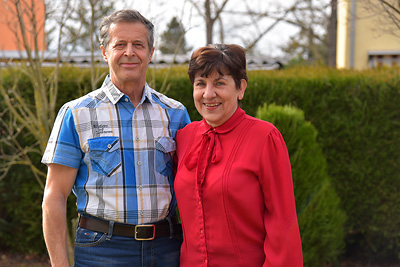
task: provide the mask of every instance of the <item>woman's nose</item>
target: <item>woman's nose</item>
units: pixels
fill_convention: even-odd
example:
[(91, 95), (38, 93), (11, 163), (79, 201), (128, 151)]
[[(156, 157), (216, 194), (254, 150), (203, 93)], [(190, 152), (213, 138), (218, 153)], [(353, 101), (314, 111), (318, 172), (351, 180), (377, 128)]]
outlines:
[(207, 84), (205, 88), (205, 90), (203, 96), (205, 98), (209, 98), (207, 99), (215, 97), (216, 94), (215, 93), (214, 86), (211, 84)]

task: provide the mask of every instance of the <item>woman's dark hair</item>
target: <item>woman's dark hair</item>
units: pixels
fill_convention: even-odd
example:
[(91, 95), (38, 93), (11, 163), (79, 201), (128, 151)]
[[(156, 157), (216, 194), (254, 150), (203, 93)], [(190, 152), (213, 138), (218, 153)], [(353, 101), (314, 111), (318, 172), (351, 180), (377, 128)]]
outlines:
[(193, 52), (191, 59), (190, 59), (188, 72), (191, 83), (194, 84), (195, 75), (199, 75), (202, 77), (208, 77), (212, 72), (217, 71), (221, 75), (231, 75), (235, 82), (236, 87), (240, 89), (241, 80), (243, 79), (248, 80), (246, 69), (246, 57), (244, 49), (241, 46), (233, 44), (216, 44), (202, 47)]

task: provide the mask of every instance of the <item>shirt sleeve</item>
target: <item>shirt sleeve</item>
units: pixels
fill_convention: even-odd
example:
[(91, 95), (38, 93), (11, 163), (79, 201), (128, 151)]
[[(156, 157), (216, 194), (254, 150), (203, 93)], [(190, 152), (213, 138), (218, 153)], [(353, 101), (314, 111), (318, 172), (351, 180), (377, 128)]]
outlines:
[(47, 144), (46, 149), (42, 158), (42, 163), (46, 164), (55, 163), (75, 168), (79, 168), (81, 161), (83, 157), (83, 153), (80, 147), (78, 134), (77, 134), (71, 109), (65, 104), (60, 110), (57, 116), (51, 133)]
[(184, 128), (187, 124), (191, 123), (191, 121), (188, 113), (186, 108), (184, 108), (184, 113), (182, 122), (181, 127), (182, 128)]
[(290, 163), (286, 145), (279, 131), (275, 128), (268, 136), (263, 150), (260, 177), (260, 183), (262, 187), (266, 209), (264, 216), (264, 223), (266, 231), (266, 236), (264, 242), (265, 261), (263, 266), (270, 266), (279, 267), (290, 266), (292, 267), (303, 266), (301, 242), (297, 218), (294, 195), (292, 176)]

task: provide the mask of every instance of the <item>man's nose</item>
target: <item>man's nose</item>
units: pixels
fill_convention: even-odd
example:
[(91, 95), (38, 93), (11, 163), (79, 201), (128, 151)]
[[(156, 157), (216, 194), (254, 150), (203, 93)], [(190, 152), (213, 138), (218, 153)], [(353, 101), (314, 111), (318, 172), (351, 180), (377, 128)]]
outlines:
[(135, 54), (134, 48), (132, 44), (128, 43), (126, 47), (125, 55), (129, 57), (134, 56)]

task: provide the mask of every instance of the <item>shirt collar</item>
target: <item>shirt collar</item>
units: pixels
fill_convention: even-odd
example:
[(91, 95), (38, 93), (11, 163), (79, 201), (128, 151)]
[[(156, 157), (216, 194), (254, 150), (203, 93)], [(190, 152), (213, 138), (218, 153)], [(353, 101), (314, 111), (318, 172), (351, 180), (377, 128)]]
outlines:
[[(101, 87), (110, 101), (111, 103), (115, 104), (121, 100), (125, 95), (125, 94), (118, 89), (112, 82), (109, 75), (108, 74), (104, 81), (102, 87)], [(153, 99), (151, 92), (151, 89), (147, 83), (145, 83), (145, 85), (142, 96), (141, 100), (139, 103), (139, 105), (143, 103), (147, 98), (150, 103), (154, 102)]]
[(234, 114), (224, 123), (221, 125), (217, 127), (212, 127), (206, 122), (204, 118), (203, 117), (202, 122), (200, 128), (200, 133), (204, 133), (210, 130), (214, 130), (217, 133), (225, 133), (230, 131), (236, 127), (245, 117), (245, 111), (239, 107), (238, 107)]
[(239, 106), (234, 114), (224, 123), (220, 126), (216, 127), (212, 127), (206, 122), (204, 118), (200, 124), (198, 130), (202, 135), (202, 140), (200, 145), (193, 147), (186, 158), (184, 163), (188, 169), (192, 169), (197, 166), (196, 178), (199, 184), (203, 184), (204, 177), (198, 173), (201, 173), (207, 165), (210, 159), (212, 163), (216, 163), (220, 161), (222, 157), (222, 147), (218, 135), (219, 134), (227, 133), (236, 127), (245, 117), (245, 112)]

